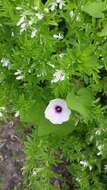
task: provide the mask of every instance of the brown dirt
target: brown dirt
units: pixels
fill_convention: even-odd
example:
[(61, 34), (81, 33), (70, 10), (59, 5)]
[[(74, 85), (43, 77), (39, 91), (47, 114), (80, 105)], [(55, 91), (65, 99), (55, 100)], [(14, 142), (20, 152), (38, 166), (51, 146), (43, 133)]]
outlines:
[(17, 121), (13, 122), (13, 121), (5, 123), (0, 123), (0, 190), (14, 190), (14, 188), (19, 189), (20, 189), (21, 185), (23, 181), (22, 172), (22, 168), (24, 160), (23, 146), (20, 141), (21, 138), (18, 133), (16, 129), (17, 127)]

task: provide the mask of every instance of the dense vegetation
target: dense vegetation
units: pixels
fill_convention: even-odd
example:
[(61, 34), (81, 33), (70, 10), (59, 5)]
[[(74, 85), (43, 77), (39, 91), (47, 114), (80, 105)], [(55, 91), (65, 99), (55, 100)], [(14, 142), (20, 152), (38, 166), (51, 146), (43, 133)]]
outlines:
[[(51, 190), (58, 189), (69, 190), (73, 189), (82, 190), (107, 190), (107, 1), (99, 0), (1, 0), (0, 3), (0, 92), (0, 116), (1, 120), (15, 116), (19, 117), (24, 127), (25, 122), (33, 126), (32, 136), (28, 137), (25, 143), (26, 162), (23, 168), (23, 174), (25, 178), (25, 190)], [(52, 118), (48, 120), (45, 111), (50, 102), (55, 99), (59, 100), (63, 99), (66, 103), (70, 114), (66, 122), (62, 119), (59, 125), (58, 121), (51, 122)], [(62, 111), (59, 107), (57, 108), (58, 113)]]

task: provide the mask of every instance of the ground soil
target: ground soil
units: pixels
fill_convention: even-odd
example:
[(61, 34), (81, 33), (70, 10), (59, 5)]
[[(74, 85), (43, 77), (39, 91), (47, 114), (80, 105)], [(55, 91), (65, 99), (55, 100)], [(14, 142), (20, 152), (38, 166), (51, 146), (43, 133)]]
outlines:
[(17, 121), (11, 121), (7, 122), (0, 122), (0, 190), (7, 190), (22, 189), (20, 188), (21, 186), (23, 181), (22, 172), (22, 168), (24, 160), (23, 145), (22, 143), (21, 145), (21, 138), (18, 133), (17, 130)]

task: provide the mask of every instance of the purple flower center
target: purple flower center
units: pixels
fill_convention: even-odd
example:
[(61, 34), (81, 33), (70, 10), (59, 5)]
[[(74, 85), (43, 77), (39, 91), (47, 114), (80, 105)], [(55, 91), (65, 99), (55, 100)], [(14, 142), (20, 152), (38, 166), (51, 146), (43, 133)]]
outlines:
[(55, 111), (58, 113), (61, 113), (62, 111), (62, 107), (58, 105), (58, 106), (55, 107)]

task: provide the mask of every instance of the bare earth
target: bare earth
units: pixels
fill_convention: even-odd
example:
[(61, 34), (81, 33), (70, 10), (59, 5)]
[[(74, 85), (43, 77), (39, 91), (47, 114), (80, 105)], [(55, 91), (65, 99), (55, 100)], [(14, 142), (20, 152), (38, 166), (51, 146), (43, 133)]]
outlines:
[(17, 125), (17, 121), (15, 122), (11, 121), (11, 122), (4, 123), (0, 123), (0, 190), (9, 190), (20, 189), (23, 179), (21, 170), (23, 165), (24, 159), (23, 146), (20, 141), (21, 138), (16, 130)]

